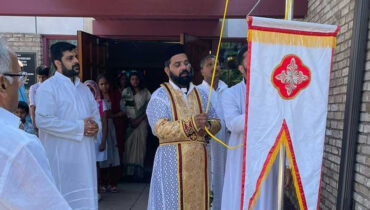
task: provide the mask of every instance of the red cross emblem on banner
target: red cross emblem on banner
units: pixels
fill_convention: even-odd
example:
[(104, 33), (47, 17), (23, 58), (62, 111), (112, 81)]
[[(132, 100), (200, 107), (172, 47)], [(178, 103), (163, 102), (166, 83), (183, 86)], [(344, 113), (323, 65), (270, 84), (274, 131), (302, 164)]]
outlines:
[(283, 58), (281, 62), (274, 70), (272, 74), (272, 83), (279, 93), (280, 96), (285, 99), (293, 99), (298, 93), (309, 85), (311, 78), (311, 74), (309, 69), (304, 65), (299, 57), (295, 55), (288, 55)]

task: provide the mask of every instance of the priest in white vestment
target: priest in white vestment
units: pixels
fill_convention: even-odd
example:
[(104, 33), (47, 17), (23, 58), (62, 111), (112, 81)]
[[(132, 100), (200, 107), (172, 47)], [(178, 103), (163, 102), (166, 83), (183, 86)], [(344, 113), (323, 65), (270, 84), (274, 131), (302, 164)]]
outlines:
[(38, 89), (36, 100), (36, 123), (39, 130), (39, 135), (45, 149), (50, 162), (52, 172), (58, 188), (71, 207), (74, 209), (98, 209), (95, 147), (96, 134), (101, 127), (98, 107), (96, 102), (88, 87), (81, 82), (77, 76), (79, 72), (79, 66), (76, 48), (74, 45), (64, 42), (59, 42), (51, 46), (51, 54), (53, 63), (57, 70), (54, 76), (45, 81)]
[(16, 55), (8, 50), (6, 42), (0, 39), (0, 136), (0, 209), (25, 210), (44, 210), (48, 209), (61, 210), (67, 210), (71, 209), (56, 187), (50, 169), (49, 163), (44, 150), (41, 144), (36, 136), (27, 133), (19, 128), (21, 123), (19, 118), (13, 114), (17, 108), (18, 100), (18, 88), (26, 79), (24, 75), (20, 72), (20, 68), (18, 64)]
[[(224, 178), (225, 167), (227, 150), (225, 147), (211, 139), (207, 146), (208, 152), (210, 159), (210, 188), (213, 194), (213, 200), (211, 204), (213, 210), (218, 210), (221, 208), (222, 193)], [(211, 106), (213, 106), (219, 119), (221, 124), (221, 128), (215, 136), (227, 144), (228, 138), (228, 134), (223, 117), (223, 114), (221, 100), (221, 95), (223, 91), (227, 89), (227, 85), (223, 81), (219, 79), (221, 71), (220, 66), (217, 64), (211, 97)], [(215, 55), (208, 55), (202, 59), (200, 63), (201, 73), (203, 77), (203, 82), (196, 87), (206, 93), (208, 98), (213, 71), (215, 59)]]
[(157, 136), (160, 144), (156, 151), (150, 187), (148, 206), (148, 210), (170, 210), (174, 209), (183, 210), (208, 210), (210, 202), (209, 195), (208, 160), (208, 156), (206, 146), (206, 138), (204, 129), (205, 125), (211, 132), (216, 134), (220, 128), (220, 124), (212, 105), (209, 109), (208, 115), (205, 112), (207, 98), (206, 94), (191, 83), (193, 72), (186, 54), (182, 45), (172, 45), (167, 49), (164, 69), (169, 79), (169, 83), (163, 83), (153, 94), (148, 104), (146, 112), (153, 134)]

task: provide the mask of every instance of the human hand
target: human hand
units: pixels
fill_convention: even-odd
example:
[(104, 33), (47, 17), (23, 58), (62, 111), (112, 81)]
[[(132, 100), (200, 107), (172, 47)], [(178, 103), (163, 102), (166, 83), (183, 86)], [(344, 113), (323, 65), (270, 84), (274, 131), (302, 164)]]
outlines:
[(99, 150), (100, 152), (104, 151), (106, 147), (106, 143), (104, 142), (102, 142), (99, 146)]
[(98, 133), (99, 129), (98, 124), (94, 121), (92, 117), (88, 117), (90, 118), (84, 119), (84, 135), (89, 137), (93, 137), (94, 136)]
[(196, 126), (199, 130), (203, 130), (207, 123), (208, 118), (208, 114), (204, 113), (200, 113), (202, 114), (195, 115), (194, 118), (194, 119)]

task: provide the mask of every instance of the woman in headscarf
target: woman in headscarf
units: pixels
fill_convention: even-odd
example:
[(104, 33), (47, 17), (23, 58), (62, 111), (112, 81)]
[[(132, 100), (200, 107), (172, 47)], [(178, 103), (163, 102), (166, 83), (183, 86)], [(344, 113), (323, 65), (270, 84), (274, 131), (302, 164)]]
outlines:
[(97, 162), (100, 162), (106, 160), (107, 156), (107, 154), (105, 150), (106, 145), (107, 131), (107, 119), (104, 113), (107, 109), (106, 106), (101, 97), (101, 95), (96, 82), (92, 80), (88, 80), (83, 83), (87, 86), (88, 86), (94, 97), (97, 103), (98, 103), (100, 116), (102, 121), (102, 131), (98, 133), (97, 137), (96, 146), (96, 158)]

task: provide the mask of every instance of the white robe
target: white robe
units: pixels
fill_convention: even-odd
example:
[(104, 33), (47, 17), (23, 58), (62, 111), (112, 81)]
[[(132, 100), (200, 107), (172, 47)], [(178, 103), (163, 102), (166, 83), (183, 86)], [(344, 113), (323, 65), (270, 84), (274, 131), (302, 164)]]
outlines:
[[(210, 173), (211, 189), (213, 192), (213, 196), (212, 209), (217, 210), (221, 209), (222, 191), (223, 187), (226, 159), (227, 149), (215, 141), (210, 139), (210, 143), (206, 146), (209, 150), (210, 162)], [(219, 117), (221, 125), (221, 129), (216, 135), (216, 137), (228, 144), (228, 134), (223, 117), (223, 111), (221, 102), (221, 95), (223, 91), (227, 89), (227, 85), (222, 81), (220, 79), (217, 90), (212, 90), (211, 100), (211, 104), (214, 108), (218, 117)], [(205, 81), (196, 87), (202, 90), (206, 93), (208, 98), (210, 85)]]
[[(222, 103), (224, 114), (224, 119), (226, 123), (226, 127), (232, 132), (229, 140), (229, 146), (235, 146), (243, 143), (245, 118), (245, 104), (246, 86), (244, 80), (223, 92), (222, 97)], [(222, 210), (239, 210), (241, 201), (241, 181), (242, 155), (242, 147), (234, 150), (229, 150), (227, 153), (227, 158), (223, 190), (222, 205)], [(262, 184), (260, 194), (255, 206), (253, 210), (271, 210), (275, 209), (276, 203), (276, 189), (278, 165), (275, 163), (271, 168), (270, 172), (266, 179)], [(244, 204), (245, 209), (248, 209), (248, 204)], [(253, 143), (250, 139), (248, 145)], [(261, 173), (256, 171), (251, 173)]]
[(90, 117), (94, 117), (94, 121), (98, 123), (101, 130), (100, 118), (97, 104), (89, 88), (82, 83), (76, 78), (74, 85), (69, 78), (57, 72), (56, 71), (55, 75), (44, 82), (37, 91), (36, 102), (36, 122), (39, 129), (39, 135), (45, 149), (50, 162), (52, 172), (58, 188), (64, 197), (73, 209), (97, 209), (97, 188), (96, 167), (95, 146), (94, 142), (97, 137), (88, 137), (84, 136), (84, 119)]
[(49, 209), (60, 210), (66, 210), (71, 209), (56, 187), (50, 169), (49, 163), (44, 150), (41, 144), (35, 135), (29, 134), (19, 129), (20, 121), (18, 117), (2, 108), (0, 108), (0, 209), (4, 209), (21, 210), (25, 209), (32, 210), (45, 210)]

